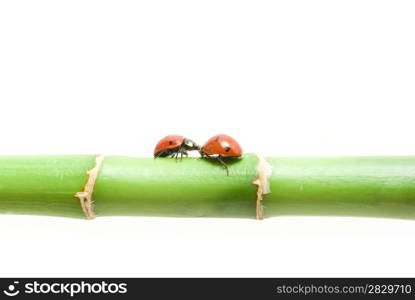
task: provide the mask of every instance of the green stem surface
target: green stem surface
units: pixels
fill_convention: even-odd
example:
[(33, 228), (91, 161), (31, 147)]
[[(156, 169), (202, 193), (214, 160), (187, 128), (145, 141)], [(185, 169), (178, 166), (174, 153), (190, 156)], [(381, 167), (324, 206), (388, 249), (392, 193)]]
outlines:
[(267, 161), (275, 168), (270, 180), (272, 193), (264, 197), (265, 211), (265, 216), (292, 215), (321, 215), (405, 218), (415, 219), (415, 157), (328, 157), (324, 158), (268, 158)]
[[(255, 218), (256, 210), (256, 186), (251, 183), (258, 175), (257, 170), (258, 160), (256, 156), (249, 154), (240, 159), (228, 160), (230, 174), (226, 177), (226, 171), (216, 162), (204, 159), (189, 158), (177, 161), (170, 158), (157, 159), (110, 156), (105, 158), (98, 176), (93, 194), (94, 208), (97, 216), (136, 215), (145, 216), (204, 217), (226, 217)], [(265, 217), (284, 215), (314, 215), (363, 216), (405, 218), (415, 218), (415, 157), (355, 157), (333, 158), (279, 158), (275, 157), (266, 159), (273, 169), (270, 179), (271, 193), (264, 196), (263, 200)], [(35, 214), (84, 218), (79, 199), (75, 198), (75, 193), (82, 190), (88, 178), (86, 172), (94, 167), (96, 155), (83, 156), (0, 156), (0, 213)]]

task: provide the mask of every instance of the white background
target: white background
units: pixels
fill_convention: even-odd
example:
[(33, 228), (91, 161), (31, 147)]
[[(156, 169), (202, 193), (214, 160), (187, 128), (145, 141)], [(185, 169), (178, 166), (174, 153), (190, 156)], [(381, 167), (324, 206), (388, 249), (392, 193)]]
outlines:
[[(82, 1), (55, 1), (0, 1), (0, 154), (46, 154), (97, 153), (151, 156), (154, 145), (160, 137), (170, 133), (182, 134), (202, 143), (211, 135), (224, 132), (238, 139), (246, 151), (254, 151), (268, 156), (301, 155), (415, 155), (414, 121), (415, 81), (415, 5), (413, 1)], [(263, 221), (230, 219), (192, 219), (121, 217), (99, 218), (93, 221), (35, 216), (0, 215), (0, 276), (415, 276), (415, 221), (355, 218), (313, 217), (280, 217)]]

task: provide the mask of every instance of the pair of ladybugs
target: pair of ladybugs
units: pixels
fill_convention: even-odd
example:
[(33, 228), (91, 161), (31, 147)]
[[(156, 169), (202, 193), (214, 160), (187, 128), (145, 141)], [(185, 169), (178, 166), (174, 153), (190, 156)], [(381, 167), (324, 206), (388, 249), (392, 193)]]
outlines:
[(154, 152), (154, 157), (173, 157), (177, 159), (179, 157), (188, 156), (188, 151), (199, 151), (202, 157), (215, 158), (223, 165), (229, 175), (227, 164), (222, 159), (222, 157), (240, 157), (242, 154), (242, 149), (238, 142), (230, 136), (222, 134), (219, 134), (212, 137), (202, 146), (200, 146), (191, 140), (179, 135), (170, 135), (163, 138), (156, 145)]

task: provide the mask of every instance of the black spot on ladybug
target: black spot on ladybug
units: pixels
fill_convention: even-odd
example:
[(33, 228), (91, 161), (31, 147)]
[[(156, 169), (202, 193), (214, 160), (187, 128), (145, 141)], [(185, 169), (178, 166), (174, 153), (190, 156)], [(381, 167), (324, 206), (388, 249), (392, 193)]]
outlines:
[(229, 152), (231, 149), (229, 146), (227, 147), (225, 147), (225, 152)]
[(168, 142), (170, 146), (171, 145), (173, 144), (173, 141), (170, 141)]

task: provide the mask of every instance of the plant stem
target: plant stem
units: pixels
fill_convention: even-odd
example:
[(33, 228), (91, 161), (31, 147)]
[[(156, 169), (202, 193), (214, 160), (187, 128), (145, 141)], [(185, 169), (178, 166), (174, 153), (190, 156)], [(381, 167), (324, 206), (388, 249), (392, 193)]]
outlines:
[(95, 162), (95, 156), (0, 156), (0, 213), (34, 214), (45, 215), (49, 215), (84, 218), (79, 201), (74, 196), (75, 192), (81, 190), (86, 180), (86, 171), (92, 168)]
[(415, 157), (343, 157), (337, 158), (270, 158), (266, 160), (275, 168), (270, 180), (272, 193), (264, 196), (265, 216), (292, 215), (320, 215), (406, 218), (415, 219)]
[[(147, 216), (212, 217), (232, 217), (255, 218), (256, 208), (256, 186), (251, 183), (257, 176), (258, 157), (247, 154), (243, 158), (228, 160), (229, 176), (219, 163), (205, 159), (187, 158), (182, 161), (169, 158), (154, 159), (113, 156), (105, 157), (95, 184), (93, 197), (96, 216), (134, 215)], [(415, 218), (415, 157), (279, 158), (266, 158), (274, 170), (270, 178), (271, 193), (264, 196), (263, 200), (265, 217), (284, 215), (333, 215), (405, 218)], [(83, 156), (0, 156), (0, 213), (33, 214), (85, 218), (78, 199), (73, 195), (82, 190), (88, 178), (86, 172), (94, 167), (96, 155), (87, 155)]]
[(229, 176), (226, 175), (226, 171), (218, 162), (205, 159), (188, 158), (181, 161), (170, 158), (160, 158), (155, 160), (150, 158), (108, 157), (105, 160), (97, 181), (94, 194), (95, 204), (95, 210), (98, 216), (121, 215), (166, 216), (195, 217), (255, 217), (255, 198), (256, 188), (251, 182), (256, 176), (257, 157), (248, 155), (241, 159), (235, 159), (229, 163)]

